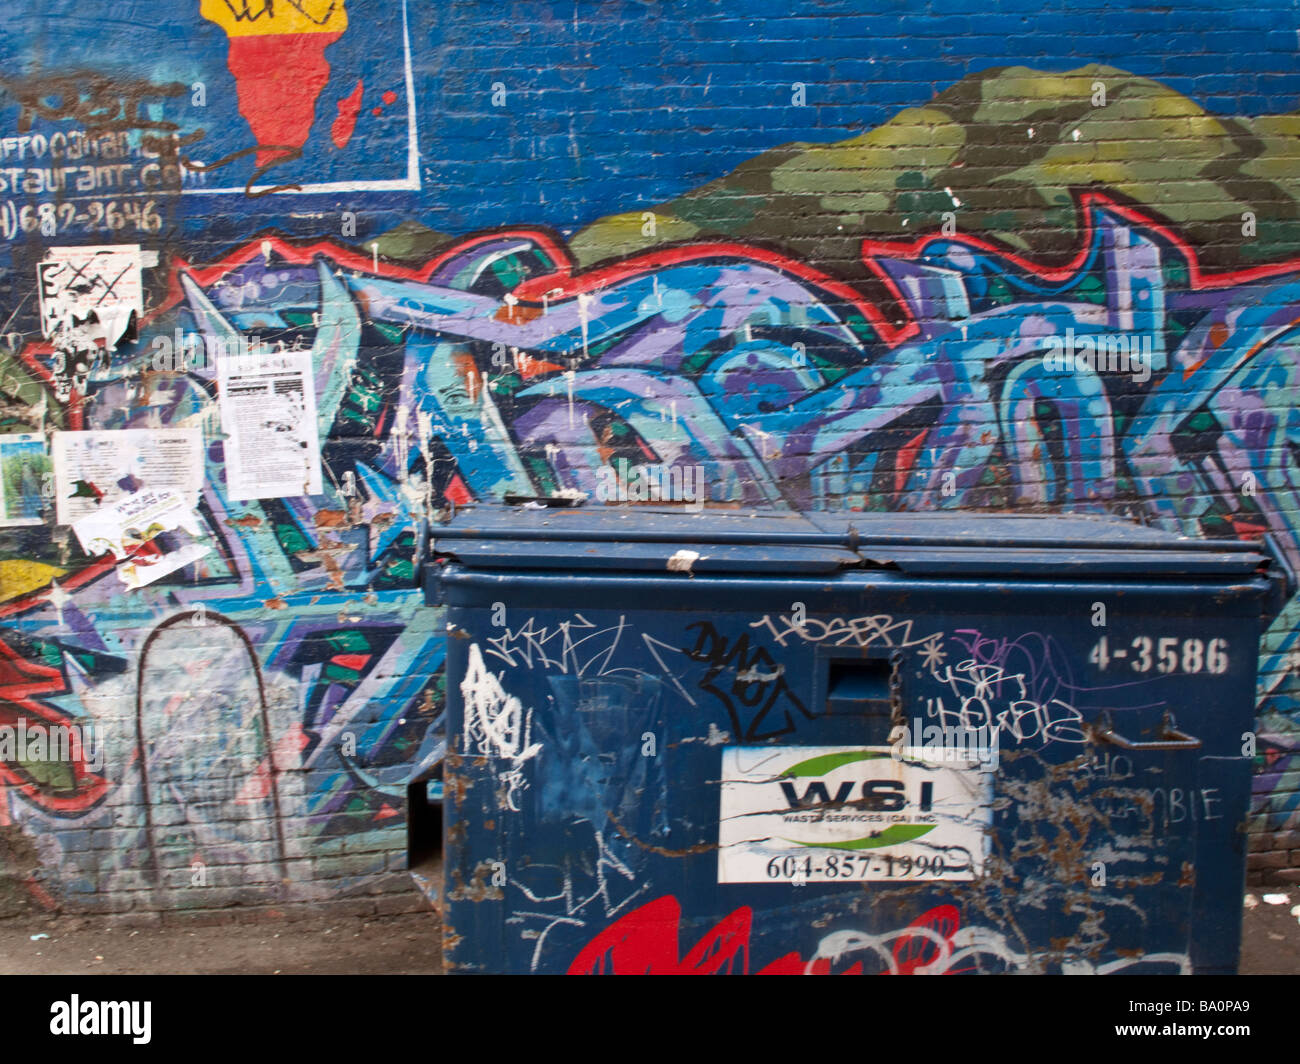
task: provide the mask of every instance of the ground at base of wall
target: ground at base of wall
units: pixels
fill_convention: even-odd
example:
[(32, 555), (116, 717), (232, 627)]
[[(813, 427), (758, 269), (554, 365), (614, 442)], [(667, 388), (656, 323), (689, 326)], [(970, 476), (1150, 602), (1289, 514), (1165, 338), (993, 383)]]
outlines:
[(1242, 974), (1300, 974), (1300, 919), (1290, 911), (1300, 905), (1300, 889), (1287, 889), (1272, 888), (1276, 895), (1266, 888), (1261, 892), (1275, 898), (1278, 894), (1289, 899), (1281, 904), (1261, 903), (1253, 909), (1248, 908), (1244, 915), (1242, 959), (1240, 970)]
[[(438, 974), (441, 970), (439, 922), (432, 912), (421, 912), (388, 917), (225, 924), (221, 926), (159, 926), (136, 928), (113, 926), (101, 918), (45, 918), (0, 920), (0, 975), (31, 974)], [(1245, 913), (1242, 974), (1300, 974), (1300, 921), (1288, 911), (1300, 898), (1300, 891), (1293, 891), (1292, 902), (1284, 905), (1261, 904)]]
[(429, 911), (366, 919), (357, 917), (193, 926), (178, 924), (129, 928), (110, 924), (105, 918), (66, 917), (0, 920), (0, 975), (31, 974), (342, 974), (437, 974), (441, 972), (440, 927), (436, 916)]

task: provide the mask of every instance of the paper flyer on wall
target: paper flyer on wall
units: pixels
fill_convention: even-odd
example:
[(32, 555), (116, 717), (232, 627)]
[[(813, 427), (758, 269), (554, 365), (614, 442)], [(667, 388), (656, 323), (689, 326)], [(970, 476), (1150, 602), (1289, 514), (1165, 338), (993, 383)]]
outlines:
[(139, 245), (49, 247), (38, 267), (38, 296), (43, 336), (68, 343), (74, 334), (81, 334), (88, 343), (98, 340), (110, 347), (118, 343), (134, 315), (141, 313), (143, 305), (141, 269), (143, 260)]
[(225, 433), (225, 467), (229, 497), (236, 501), (320, 494), (322, 481), (311, 350), (256, 345), (220, 356), (217, 360), (222, 426)]
[(56, 499), (56, 522), (68, 525), (142, 488), (178, 493), (190, 508), (197, 506), (204, 471), (202, 431), (197, 428), (170, 428), (64, 432), (55, 432), (52, 444)]
[(38, 433), (19, 433), (0, 436), (0, 526), (38, 525), (43, 522), (42, 512), (46, 503), (43, 497), (43, 489), (50, 467), (43, 435)]
[(177, 570), (208, 553), (210, 548), (191, 540), (203, 533), (200, 518), (179, 494), (171, 491), (142, 490), (130, 494), (79, 519), (71, 526), (83, 548), (91, 555), (110, 553), (124, 563), (117, 567), (118, 576), (129, 589), (139, 588)]

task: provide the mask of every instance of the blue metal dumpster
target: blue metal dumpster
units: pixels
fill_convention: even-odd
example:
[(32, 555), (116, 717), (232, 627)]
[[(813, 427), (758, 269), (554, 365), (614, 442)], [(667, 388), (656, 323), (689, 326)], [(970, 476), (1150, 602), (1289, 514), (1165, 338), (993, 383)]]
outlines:
[(771, 512), (473, 508), (434, 530), (425, 578), (428, 602), (447, 607), (447, 755), (444, 774), (445, 954), (448, 970), (466, 972), (734, 972), (738, 973), (1233, 972), (1239, 951), (1257, 649), (1262, 626), (1279, 601), (1279, 576), (1257, 544), (1191, 540), (1111, 519), (1083, 516), (869, 514), (807, 515)]

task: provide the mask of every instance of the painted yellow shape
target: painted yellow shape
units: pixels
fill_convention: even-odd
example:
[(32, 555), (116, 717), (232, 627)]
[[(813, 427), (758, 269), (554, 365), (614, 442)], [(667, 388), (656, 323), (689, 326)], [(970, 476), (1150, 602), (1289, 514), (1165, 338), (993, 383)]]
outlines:
[(229, 37), (281, 34), (342, 33), (348, 26), (344, 0), (200, 0), (200, 15), (221, 27)]
[(40, 562), (18, 559), (0, 560), (0, 601), (7, 601), (25, 595), (49, 585), (54, 579), (65, 574), (66, 570)]
[[(933, 178), (958, 159), (965, 142), (965, 132), (959, 124), (937, 108), (907, 108), (887, 122), (863, 135), (827, 145), (797, 143), (800, 152), (772, 170), (772, 189), (778, 193), (845, 197), (839, 208), (857, 211), (888, 210), (898, 174), (913, 169)], [(836, 210), (824, 201), (823, 208)]]
[[(1091, 64), (1062, 73), (1052, 73), (1019, 66), (1007, 68), (982, 83), (980, 104), (973, 116), (974, 122), (994, 125), (1013, 124), (1033, 120), (1035, 114), (1047, 116), (1052, 108), (1063, 106), (1090, 106), (1095, 84), (1101, 82), (1110, 98), (1117, 88), (1146, 81), (1117, 68), (1099, 64)], [(1163, 91), (1174, 92), (1150, 82)]]
[(652, 230), (640, 210), (603, 217), (576, 234), (569, 243), (570, 250), (582, 266), (651, 249), (663, 243), (690, 239), (700, 231), (698, 227), (675, 216), (661, 207), (654, 211), (654, 225)]

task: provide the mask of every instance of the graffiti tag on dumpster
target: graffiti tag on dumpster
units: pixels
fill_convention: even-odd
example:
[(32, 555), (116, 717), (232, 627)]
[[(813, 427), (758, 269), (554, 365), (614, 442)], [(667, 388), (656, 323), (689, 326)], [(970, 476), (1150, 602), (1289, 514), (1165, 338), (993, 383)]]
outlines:
[(992, 771), (974, 750), (944, 750), (939, 757), (900, 757), (892, 747), (788, 747), (729, 747), (723, 750), (718, 875), (719, 883), (970, 880), (982, 874), (991, 815)]

